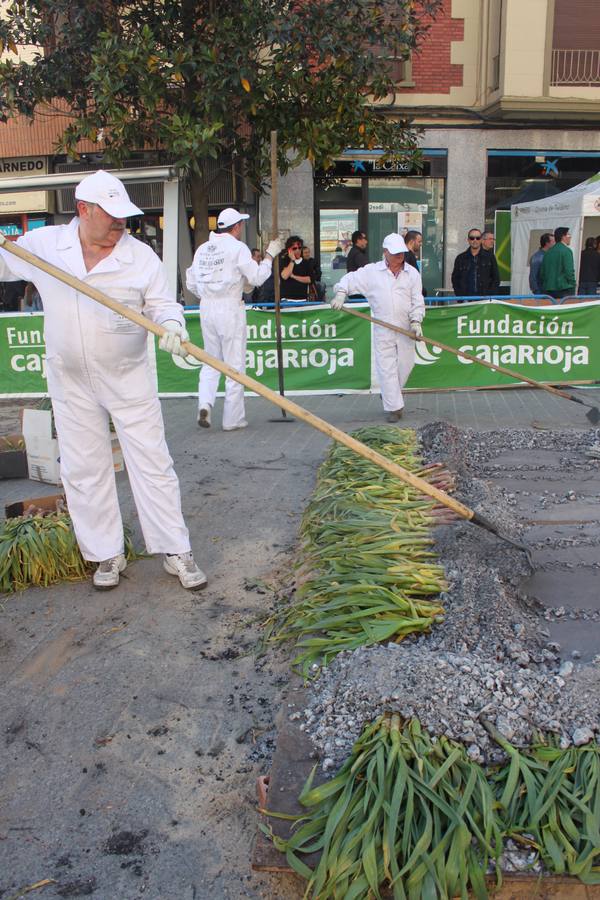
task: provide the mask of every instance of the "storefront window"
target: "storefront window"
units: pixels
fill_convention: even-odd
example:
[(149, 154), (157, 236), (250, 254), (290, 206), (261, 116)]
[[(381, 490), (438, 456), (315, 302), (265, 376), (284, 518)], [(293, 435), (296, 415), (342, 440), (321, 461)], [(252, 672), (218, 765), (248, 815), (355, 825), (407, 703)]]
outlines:
[(486, 227), (494, 231), (496, 211), (510, 210), (511, 205), (529, 202), (556, 195), (581, 183), (597, 173), (600, 168), (600, 152), (592, 152), (531, 150), (523, 151), (490, 150), (488, 154), (488, 169), (486, 183)]
[(443, 285), (444, 190), (444, 178), (395, 177), (388, 179), (368, 179), (368, 236), (371, 248), (371, 259), (379, 259), (384, 235), (396, 231), (404, 235), (409, 229), (422, 232), (423, 240), (421, 266), (423, 285), (430, 294)]
[(328, 287), (332, 287), (346, 271), (346, 257), (351, 246), (351, 237), (353, 232), (359, 229), (359, 209), (339, 208), (341, 209), (321, 209), (319, 225), (320, 235), (320, 264), (322, 272), (322, 281)]
[[(318, 173), (316, 192), (317, 219), (315, 225), (319, 237), (320, 261), (325, 283), (329, 289), (338, 281), (345, 268), (343, 263), (349, 249), (351, 233), (355, 230), (364, 231), (369, 239), (368, 255), (371, 262), (381, 259), (383, 237), (392, 231), (404, 234), (408, 230), (419, 230), (423, 237), (421, 272), (424, 286), (430, 295), (443, 285), (443, 251), (446, 157), (445, 151), (439, 151), (439, 156), (426, 157), (421, 170), (412, 172), (409, 166), (392, 162), (382, 163), (377, 157), (372, 160), (352, 159), (351, 151), (347, 159), (339, 160), (331, 173)], [(350, 177), (353, 172), (365, 173), (363, 177)], [(327, 187), (328, 176), (334, 182)]]

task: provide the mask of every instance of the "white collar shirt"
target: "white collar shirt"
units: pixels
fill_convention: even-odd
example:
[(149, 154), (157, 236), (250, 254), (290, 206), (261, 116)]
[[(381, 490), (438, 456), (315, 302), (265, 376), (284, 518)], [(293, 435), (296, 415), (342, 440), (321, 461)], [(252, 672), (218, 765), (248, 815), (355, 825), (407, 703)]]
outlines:
[(405, 262), (401, 271), (395, 276), (388, 267), (385, 260), (380, 260), (343, 276), (339, 283), (335, 285), (334, 291), (342, 290), (349, 294), (361, 294), (368, 300), (374, 317), (408, 329), (411, 322), (421, 322), (425, 314), (425, 307), (422, 290), (421, 276), (416, 269)]

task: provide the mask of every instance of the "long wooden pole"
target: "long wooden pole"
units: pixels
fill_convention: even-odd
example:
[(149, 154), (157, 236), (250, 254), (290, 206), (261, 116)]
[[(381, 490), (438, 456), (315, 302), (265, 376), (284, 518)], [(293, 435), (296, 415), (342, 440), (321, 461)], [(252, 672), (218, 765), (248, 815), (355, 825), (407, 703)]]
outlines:
[[(495, 364), (423, 335), (419, 338), (411, 331), (402, 327), (374, 317), (347, 306), (342, 306), (343, 311), (406, 336), (415, 341), (419, 340), (474, 363), (477, 363), (487, 368), (546, 391), (556, 396), (573, 401), (590, 408), (591, 412), (587, 416), (595, 425), (600, 419), (600, 413), (595, 406), (586, 403), (579, 398), (575, 397), (564, 391), (547, 384), (537, 381), (525, 375)], [(598, 415), (593, 415), (594, 411)]]
[[(381, 468), (410, 486), (451, 510), (458, 516), (482, 527), (527, 552), (525, 547), (498, 532), (494, 524), (460, 502), (334, 426), (285, 397), (280, 395), (243, 373), (237, 371), (222, 361), (213, 357), (189, 341), (181, 343), (188, 354), (232, 379), (315, 428)], [(44, 271), (71, 287), (93, 299), (160, 338), (166, 333), (165, 328), (108, 296), (99, 290), (40, 258), (14, 243), (7, 241), (0, 232), (0, 244), (7, 252)]]
[[(276, 342), (276, 347), (278, 366), (278, 378), (279, 392), (281, 396), (285, 394), (282, 343), (281, 314), (281, 296), (279, 270), (280, 266), (279, 254), (274, 258), (272, 267), (273, 273), (275, 308)], [(277, 239), (279, 230), (278, 225), (278, 180), (277, 157), (277, 131), (273, 130), (270, 135), (271, 139), (270, 151), (271, 155), (271, 205), (272, 221), (271, 240)], [(282, 409), (283, 420), (287, 418), (286, 410)]]

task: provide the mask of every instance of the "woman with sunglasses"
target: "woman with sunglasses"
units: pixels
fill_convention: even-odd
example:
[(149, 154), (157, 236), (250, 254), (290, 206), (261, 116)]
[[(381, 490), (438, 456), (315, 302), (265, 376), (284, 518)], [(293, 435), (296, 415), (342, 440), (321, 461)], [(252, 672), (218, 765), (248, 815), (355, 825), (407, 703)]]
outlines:
[(290, 236), (286, 241), (285, 248), (280, 259), (280, 296), (282, 301), (298, 302), (308, 300), (308, 289), (311, 282), (311, 267), (308, 261), (304, 260), (302, 255), (303, 241), (299, 236)]

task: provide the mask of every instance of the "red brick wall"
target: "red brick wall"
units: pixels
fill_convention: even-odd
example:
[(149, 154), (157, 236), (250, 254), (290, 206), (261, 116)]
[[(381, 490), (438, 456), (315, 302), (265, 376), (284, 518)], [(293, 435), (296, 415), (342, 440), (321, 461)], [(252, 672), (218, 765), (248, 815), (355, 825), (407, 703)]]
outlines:
[(415, 87), (401, 89), (409, 93), (449, 93), (451, 87), (463, 85), (463, 65), (451, 63), (451, 42), (464, 40), (464, 19), (451, 19), (451, 0), (445, 0), (428, 32), (422, 40), (419, 50), (412, 54), (412, 79), (415, 83)]

